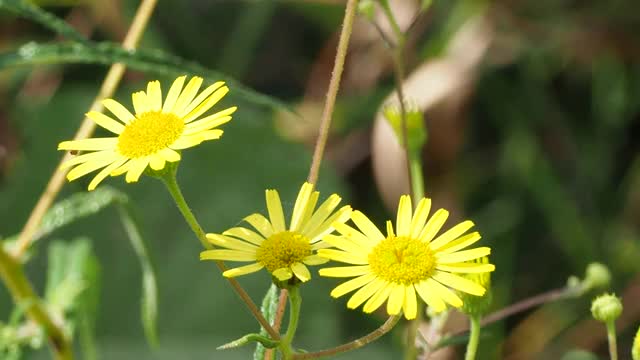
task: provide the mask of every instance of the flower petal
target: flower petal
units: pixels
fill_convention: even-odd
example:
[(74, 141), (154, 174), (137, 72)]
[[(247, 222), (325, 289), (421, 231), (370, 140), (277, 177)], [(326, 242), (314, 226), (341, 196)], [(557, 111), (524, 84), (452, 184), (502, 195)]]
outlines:
[(398, 315), (402, 308), (404, 302), (405, 294), (405, 285), (394, 284), (387, 303), (387, 313), (390, 315)]
[(417, 303), (416, 294), (413, 285), (408, 285), (404, 287), (405, 291), (403, 306), (403, 311), (406, 319), (410, 320), (416, 318), (417, 314)]
[(280, 198), (278, 192), (275, 190), (266, 190), (265, 193), (267, 207), (269, 215), (269, 218), (275, 232), (281, 232), (285, 231), (285, 222), (283, 210)]
[(150, 159), (147, 157), (142, 157), (144, 158), (139, 158), (131, 160), (131, 164), (127, 173), (125, 179), (127, 183), (137, 182), (142, 174), (149, 164)]
[(308, 269), (303, 263), (297, 262), (291, 266), (291, 269), (298, 279), (302, 281), (302, 282), (306, 282), (311, 279), (311, 275)]
[(328, 262), (329, 260), (318, 255), (311, 255), (309, 256), (308, 256), (303, 259), (303, 263), (311, 266), (324, 264)]
[(139, 92), (134, 92), (132, 95), (132, 101), (135, 113), (138, 115), (142, 114), (146, 112), (150, 111), (150, 103), (147, 97), (147, 94), (143, 91), (137, 91)]
[(180, 160), (181, 158), (180, 154), (176, 151), (168, 148), (164, 148), (157, 153), (162, 156), (167, 162), (175, 162)]
[(491, 250), (489, 247), (478, 247), (478, 248), (450, 253), (441, 254), (436, 252), (435, 255), (437, 259), (437, 264), (446, 264), (457, 263), (476, 259), (490, 254)]
[(438, 209), (434, 214), (429, 220), (420, 234), (419, 239), (425, 242), (430, 242), (433, 238), (439, 231), (447, 219), (449, 214), (448, 210), (442, 209)]
[(336, 207), (340, 203), (341, 199), (337, 194), (333, 194), (327, 198), (313, 214), (309, 220), (301, 231), (302, 233), (309, 234), (324, 222), (331, 214)]
[(342, 251), (331, 249), (318, 249), (318, 255), (332, 260), (350, 264), (359, 265), (364, 265), (368, 264), (368, 260), (366, 257), (359, 254), (350, 253)]
[(435, 291), (441, 299), (442, 299), (447, 303), (457, 308), (461, 307), (463, 304), (463, 302), (458, 295), (457, 295), (452, 291), (448, 288), (436, 281), (432, 279), (426, 279), (427, 282), (433, 291)]
[(217, 90), (203, 102), (191, 110), (183, 117), (185, 122), (185, 124), (197, 119), (200, 116), (207, 111), (217, 103), (229, 92), (229, 89), (226, 85)]
[(455, 289), (461, 291), (474, 295), (481, 296), (486, 292), (485, 288), (475, 282), (457, 275), (452, 274), (445, 272), (440, 271), (436, 271), (432, 278), (437, 281), (445, 285)]
[(249, 243), (226, 236), (218, 234), (212, 233), (207, 233), (206, 237), (209, 242), (220, 247), (235, 250), (250, 252), (256, 252), (258, 249), (258, 247)]
[(449, 264), (451, 265), (441, 264), (437, 264), (436, 269), (448, 272), (457, 273), (482, 273), (491, 272), (495, 270), (495, 265), (491, 264), (482, 264), (466, 262), (467, 263)]
[(59, 143), (58, 150), (65, 150), (88, 151), (113, 150), (117, 147), (118, 139), (117, 137), (111, 137), (107, 138), (93, 138), (78, 140), (66, 141)]
[(383, 288), (386, 284), (386, 282), (380, 279), (376, 279), (367, 284), (356, 291), (351, 297), (347, 303), (347, 307), (351, 309), (355, 309), (363, 303), (370, 298), (377, 292)]
[(70, 170), (66, 177), (70, 181), (72, 181), (87, 174), (96, 170), (107, 166), (115, 161), (119, 160), (115, 154), (113, 157), (83, 163)]
[(462, 235), (474, 225), (473, 221), (468, 220), (458, 224), (442, 234), (430, 243), (430, 247), (432, 250), (436, 250), (456, 239)]
[(424, 227), (424, 226), (429, 214), (431, 206), (431, 199), (426, 198), (422, 198), (418, 204), (415, 210), (411, 224), (411, 238), (419, 238), (419, 236)]
[(154, 170), (162, 170), (165, 166), (166, 162), (162, 156), (158, 154), (153, 154), (155, 155), (150, 155), (150, 159), (149, 166)]
[(256, 272), (260, 270), (265, 267), (262, 264), (258, 263), (254, 263), (252, 264), (243, 266), (227, 270), (223, 273), (223, 276), (228, 278), (231, 277), (235, 277), (245, 275)]
[(342, 296), (350, 292), (367, 284), (375, 279), (377, 275), (369, 273), (353, 279), (352, 279), (341, 284), (332, 290), (330, 295), (335, 298)]
[(126, 127), (121, 123), (115, 120), (110, 117), (99, 112), (91, 111), (87, 113), (86, 112), (86, 116), (100, 126), (116, 134), (120, 134)]
[(437, 312), (440, 312), (446, 310), (446, 305), (444, 301), (437, 295), (437, 292), (429, 282), (425, 281), (419, 283), (414, 286), (419, 295), (427, 305)]
[(264, 238), (258, 234), (248, 229), (241, 227), (234, 227), (223, 232), (223, 235), (232, 236), (236, 237), (259, 246), (264, 240)]
[(363, 275), (371, 272), (371, 269), (369, 265), (363, 265), (361, 266), (354, 266), (336, 267), (324, 268), (319, 270), (319, 275), (326, 277), (338, 277), (336, 278), (345, 277), (353, 277)]
[(124, 123), (127, 124), (136, 118), (128, 109), (126, 109), (123, 105), (116, 101), (112, 99), (106, 99), (102, 100), (102, 106), (104, 106), (120, 120)]
[(192, 78), (185, 87), (180, 95), (177, 100), (172, 110), (173, 113), (181, 117), (183, 117), (185, 113), (185, 108), (190, 105), (192, 100), (196, 97), (198, 91), (203, 82), (203, 78), (197, 76)]
[(176, 113), (173, 111), (177, 100), (181, 92), (186, 76), (181, 76), (176, 78), (173, 83), (168, 93), (165, 101), (163, 105), (162, 112), (167, 113)]
[(309, 198), (313, 190), (313, 185), (309, 183), (305, 182), (302, 186), (300, 190), (296, 199), (291, 219), (290, 228), (291, 231), (297, 231), (301, 225), (301, 221), (305, 212)]
[(267, 238), (274, 234), (274, 230), (271, 224), (262, 214), (254, 213), (242, 219), (247, 222), (253, 226), (257, 230), (261, 233), (261, 235)]
[(117, 160), (111, 164), (100, 171), (92, 180), (88, 186), (88, 190), (91, 191), (95, 189), (100, 182), (104, 180), (108, 176), (109, 176), (112, 171), (120, 166), (129, 160), (125, 158), (121, 158), (120, 160)]
[(385, 237), (380, 231), (361, 211), (355, 211), (351, 214), (351, 218), (363, 234), (367, 236), (374, 244), (374, 245), (381, 241), (385, 239)]
[(482, 238), (478, 232), (474, 232), (469, 234), (468, 234), (457, 239), (449, 243), (442, 247), (437, 251), (440, 253), (452, 253), (469, 246), (480, 240)]
[(242, 251), (232, 250), (208, 250), (200, 252), (200, 260), (210, 260), (233, 261), (237, 261), (241, 262), (250, 261), (255, 261), (256, 257), (255, 253), (251, 253)]
[(274, 276), (279, 280), (282, 281), (286, 281), (292, 278), (293, 277), (293, 273), (291, 269), (289, 268), (281, 268), (276, 270), (271, 274)]
[(389, 283), (385, 283), (384, 287), (376, 292), (364, 305), (363, 310), (366, 313), (371, 313), (380, 307), (388, 298), (394, 286), (393, 284)]
[(410, 235), (410, 228), (412, 217), (412, 208), (411, 199), (408, 195), (404, 195), (400, 197), (397, 213), (396, 225), (397, 229), (397, 236), (406, 237)]
[(156, 80), (157, 81), (152, 81), (148, 83), (147, 88), (147, 97), (150, 111), (160, 111), (162, 108), (162, 96), (160, 82)]
[(99, 161), (103, 159), (115, 159), (119, 156), (112, 150), (104, 150), (102, 151), (97, 151), (75, 156), (69, 160), (63, 163), (60, 167), (60, 169), (66, 169), (78, 164), (96, 161)]

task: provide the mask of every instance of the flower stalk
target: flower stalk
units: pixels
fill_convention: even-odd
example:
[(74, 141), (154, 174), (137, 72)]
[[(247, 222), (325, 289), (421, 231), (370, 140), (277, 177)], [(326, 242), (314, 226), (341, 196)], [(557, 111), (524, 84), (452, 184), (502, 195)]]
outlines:
[(475, 359), (478, 346), (481, 329), (480, 316), (476, 315), (469, 315), (470, 323), (470, 335), (469, 340), (467, 344), (467, 347), (465, 356), (465, 360), (473, 360)]
[(283, 355), (283, 360), (291, 360), (294, 355), (292, 344), (295, 334), (297, 330), (302, 299), (300, 295), (299, 285), (293, 285), (289, 290), (289, 322), (286, 333), (282, 339), (280, 345), (280, 349)]
[[(160, 178), (172, 197), (180, 212), (191, 229), (205, 249), (212, 249), (213, 247), (207, 240), (206, 235), (187, 203), (177, 182), (176, 176), (177, 168), (177, 164), (168, 164), (166, 168), (158, 174)], [(279, 340), (280, 336), (264, 317), (250, 297), (235, 278), (225, 278), (229, 283), (237, 294), (245, 304), (254, 317), (267, 332), (273, 340)], [(222, 261), (214, 261), (221, 272), (228, 270)]]

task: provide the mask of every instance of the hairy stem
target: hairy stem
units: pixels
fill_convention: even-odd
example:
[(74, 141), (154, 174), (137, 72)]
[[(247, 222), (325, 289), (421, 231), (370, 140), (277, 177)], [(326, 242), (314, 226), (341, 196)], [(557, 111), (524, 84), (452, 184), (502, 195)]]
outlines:
[(31, 284), (24, 273), (22, 267), (19, 262), (8, 253), (0, 242), (0, 277), (7, 287), (16, 305), (23, 308), (29, 318), (43, 328), (53, 350), (55, 360), (69, 360), (73, 359), (73, 355), (71, 341), (65, 334), (61, 323), (56, 323), (46, 309), (44, 305), (37, 296)]
[(376, 340), (391, 330), (398, 322), (401, 316), (390, 316), (385, 323), (384, 323), (378, 328), (372, 332), (362, 337), (348, 343), (332, 348), (316, 352), (301, 354), (297, 354), (292, 357), (296, 360), (311, 359), (317, 359), (334, 355), (360, 348)]
[(617, 360), (618, 358), (617, 347), (616, 332), (615, 325), (615, 321), (609, 321), (606, 325), (609, 349), (610, 359), (613, 360)]
[[(29, 247), (44, 215), (50, 207), (64, 184), (67, 171), (59, 169), (61, 164), (71, 159), (72, 155), (67, 152), (63, 157), (47, 184), (45, 189), (30, 214), (17, 241), (14, 251), (14, 256), (19, 259)], [(123, 49), (131, 50), (135, 49), (141, 38), (158, 0), (143, 0), (140, 5), (122, 44)], [(99, 112), (103, 110), (102, 100), (113, 95), (123, 76), (125, 69), (124, 64), (116, 63), (111, 66), (89, 111), (95, 111)], [(76, 133), (73, 140), (79, 140), (89, 138), (95, 130), (96, 125), (90, 118), (85, 118)]]
[[(160, 178), (163, 182), (171, 195), (180, 212), (191, 229), (199, 240), (202, 246), (206, 249), (212, 249), (212, 245), (207, 241), (205, 233), (187, 203), (181, 191), (176, 179), (175, 173), (176, 167), (173, 167), (173, 169), (164, 173)], [(236, 293), (245, 304), (254, 317), (267, 332), (272, 340), (279, 340), (280, 336), (273, 328), (265, 318), (250, 297), (236, 279), (225, 277)], [(225, 264), (221, 261), (215, 261), (216, 265), (222, 273), (227, 270)]]
[(292, 345), (293, 339), (297, 330), (302, 299), (299, 292), (299, 287), (295, 286), (289, 290), (290, 309), (289, 316), (289, 322), (286, 333), (283, 338), (280, 344), (280, 348), (282, 352), (284, 360), (291, 360), (293, 356), (293, 352)]

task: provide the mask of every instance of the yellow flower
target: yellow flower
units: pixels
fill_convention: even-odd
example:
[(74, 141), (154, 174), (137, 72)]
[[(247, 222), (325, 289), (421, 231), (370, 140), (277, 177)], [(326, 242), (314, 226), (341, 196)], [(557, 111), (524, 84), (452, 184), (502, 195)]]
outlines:
[(266, 190), (266, 202), (269, 215), (269, 220), (258, 212), (243, 219), (256, 229), (258, 233), (243, 227), (234, 227), (220, 234), (207, 234), (208, 239), (212, 244), (225, 249), (205, 250), (200, 255), (200, 260), (216, 260), (246, 262), (254, 262), (252, 264), (228, 270), (222, 274), (226, 277), (233, 277), (253, 273), (265, 268), (280, 281), (286, 281), (294, 276), (302, 282), (308, 281), (311, 277), (306, 265), (318, 265), (329, 261), (313, 253), (318, 249), (327, 246), (320, 239), (334, 231), (335, 224), (341, 224), (348, 220), (351, 212), (350, 206), (343, 206), (338, 211), (333, 212), (342, 199), (334, 193), (319, 207), (315, 209), (319, 194), (310, 183), (303, 183), (295, 203), (289, 227), (287, 228), (279, 195), (276, 190)]
[(417, 312), (417, 294), (435, 311), (444, 311), (447, 303), (455, 307), (463, 306), (463, 302), (453, 289), (480, 296), (486, 292), (482, 286), (454, 273), (481, 273), (494, 271), (495, 266), (491, 264), (468, 263), (468, 261), (488, 255), (491, 248), (485, 247), (463, 250), (481, 238), (478, 232), (462, 235), (474, 225), (472, 221), (464, 221), (435, 238), (448, 216), (448, 211), (440, 209), (427, 221), (431, 205), (430, 199), (423, 198), (412, 215), (411, 197), (405, 195), (400, 198), (396, 224), (397, 236), (394, 232), (391, 221), (387, 221), (387, 237), (360, 211), (353, 212), (351, 218), (359, 230), (344, 224), (334, 224), (340, 236), (326, 235), (323, 240), (339, 249), (323, 249), (318, 252), (321, 257), (353, 265), (344, 267), (323, 268), (319, 275), (329, 277), (356, 277), (336, 287), (330, 294), (336, 298), (358, 289), (346, 305), (353, 310), (366, 301), (363, 310), (367, 313), (373, 312), (387, 300), (387, 314), (396, 315), (403, 311), (407, 319), (415, 319)]
[(85, 115), (102, 127), (117, 135), (113, 137), (97, 138), (61, 142), (58, 146), (58, 150), (89, 151), (62, 164), (63, 169), (75, 166), (67, 175), (69, 182), (96, 170), (102, 169), (89, 184), (88, 189), (92, 190), (109, 175), (116, 176), (126, 173), (126, 182), (136, 182), (148, 166), (155, 170), (162, 170), (167, 162), (177, 162), (181, 158), (178, 151), (198, 145), (204, 141), (218, 139), (224, 131), (214, 128), (229, 121), (238, 107), (231, 107), (203, 118), (199, 118), (229, 92), (229, 88), (222, 82), (217, 82), (205, 89), (196, 97), (204, 79), (194, 76), (183, 89), (186, 76), (181, 76), (174, 81), (163, 104), (161, 89), (159, 81), (148, 82), (147, 91), (133, 92), (132, 99), (135, 115), (113, 99), (106, 99), (101, 102), (119, 121), (107, 115), (93, 111)]

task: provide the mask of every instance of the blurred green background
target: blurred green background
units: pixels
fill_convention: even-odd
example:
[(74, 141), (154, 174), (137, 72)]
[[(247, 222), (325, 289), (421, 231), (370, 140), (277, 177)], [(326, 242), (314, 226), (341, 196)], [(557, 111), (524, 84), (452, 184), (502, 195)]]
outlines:
[[(424, 150), (426, 191), (438, 206), (450, 208), (453, 219), (472, 218), (492, 252), (495, 309), (548, 290), (564, 286), (569, 275), (582, 276), (587, 264), (596, 260), (607, 265), (615, 276), (611, 290), (624, 298), (625, 310), (619, 323), (621, 359), (625, 359), (640, 319), (640, 190), (640, 34), (640, 5), (635, 1), (438, 1), (421, 14), (418, 1), (398, 0), (393, 5), (401, 25), (410, 27), (406, 61), (410, 80), (409, 95), (424, 112), (430, 139)], [(140, 47), (162, 49), (232, 77), (262, 93), (278, 98), (297, 112), (260, 105), (232, 92), (218, 108), (235, 104), (240, 107), (221, 139), (185, 152), (178, 176), (186, 197), (206, 231), (221, 232), (255, 211), (265, 212), (264, 188), (278, 188), (286, 207), (292, 207), (299, 185), (306, 179), (317, 126), (333, 62), (344, 6), (340, 0), (240, 1), (160, 1)], [(197, 261), (200, 247), (159, 182), (148, 177), (130, 186), (120, 177), (104, 181), (129, 195), (140, 218), (158, 278), (160, 347), (151, 350), (146, 344), (140, 319), (140, 266), (114, 209), (109, 208), (62, 229), (39, 242), (27, 272), (42, 293), (47, 267), (46, 247), (52, 239), (71, 240), (84, 234), (91, 239), (101, 267), (97, 336), (100, 356), (105, 359), (250, 359), (251, 347), (221, 352), (214, 348), (258, 328), (212, 263)], [(63, 153), (55, 151), (57, 143), (73, 136), (106, 74), (106, 66), (70, 64), (0, 68), (0, 237), (18, 234)], [(375, 29), (361, 17), (356, 23), (334, 120), (334, 129), (318, 185), (324, 198), (333, 191), (380, 223), (392, 215), (403, 184), (386, 166), (399, 162), (385, 138), (375, 135), (376, 113), (394, 86), (389, 52)], [(589, 319), (590, 296), (547, 305), (487, 327), (480, 348), (482, 359), (557, 359), (570, 349), (583, 348), (606, 357), (606, 333)], [(348, 341), (377, 327), (385, 318), (345, 309), (346, 299), (333, 300), (327, 295), (336, 282), (316, 276), (302, 291), (304, 304), (297, 346), (312, 351)], [(126, 0), (78, 3), (37, 1), (94, 40), (120, 41), (139, 2)], [(0, 11), (0, 52), (8, 52), (30, 41), (55, 42), (55, 35), (37, 24)], [(363, 349), (344, 355), (340, 359), (396, 359), (401, 355), (399, 331)], [(115, 97), (128, 105), (130, 94), (158, 76), (129, 70)], [(268, 288), (269, 278), (262, 273), (240, 279), (257, 303)], [(58, 199), (84, 191), (91, 176), (66, 185)], [(4, 287), (0, 287), (0, 318), (5, 320), (13, 307)], [(165, 89), (173, 78), (160, 77)], [(455, 351), (442, 358), (457, 358)], [(32, 356), (49, 357), (45, 351)]]

